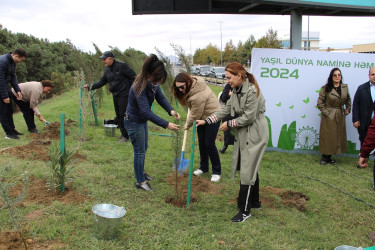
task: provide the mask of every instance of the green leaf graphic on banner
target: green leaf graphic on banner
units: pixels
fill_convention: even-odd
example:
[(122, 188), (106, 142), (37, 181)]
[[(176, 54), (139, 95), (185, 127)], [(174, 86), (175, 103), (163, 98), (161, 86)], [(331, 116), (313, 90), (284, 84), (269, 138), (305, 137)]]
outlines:
[(348, 151), (346, 151), (350, 154), (359, 154), (360, 151), (356, 149), (356, 143), (352, 142), (348, 140), (347, 141), (347, 147)]
[(293, 105), (289, 107), (289, 109), (293, 109), (294, 107), (294, 105)]
[(309, 98), (308, 96), (306, 100), (303, 100), (304, 103), (307, 104), (310, 102), (309, 99)]
[(293, 150), (294, 148), (296, 137), (296, 121), (293, 121), (290, 125), (288, 129), (287, 128), (287, 124), (284, 124), (281, 129), (279, 138), (278, 145), (277, 147), (286, 150)]
[(317, 90), (316, 89), (316, 93), (320, 93), (321, 89)]
[(276, 104), (277, 107), (281, 107), (281, 102), (277, 103), (279, 104)]
[(321, 113), (320, 113), (317, 115), (321, 117)]
[(317, 109), (319, 109), (317, 105), (314, 107)]
[(265, 116), (268, 123), (269, 135), (269, 139), (267, 147), (273, 147), (272, 140), (272, 131), (271, 122), (269, 118), (270, 117)]
[(301, 118), (306, 118), (306, 117), (305, 113), (302, 117), (301, 115)]

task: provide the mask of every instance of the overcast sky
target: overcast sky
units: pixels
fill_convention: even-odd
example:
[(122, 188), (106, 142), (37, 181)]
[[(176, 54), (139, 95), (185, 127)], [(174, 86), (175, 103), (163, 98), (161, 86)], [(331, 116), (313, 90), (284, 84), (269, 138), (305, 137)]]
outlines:
[[(253, 35), (257, 39), (266, 34), (267, 30), (271, 27), (278, 32), (279, 37), (289, 33), (290, 27), (290, 16), (238, 15), (132, 15), (131, 0), (32, 0), (0, 0), (0, 24), (14, 33), (25, 33), (40, 38), (46, 38), (51, 42), (69, 39), (81, 50), (95, 52), (92, 43), (97, 44), (102, 51), (109, 50), (108, 46), (118, 47), (122, 51), (130, 47), (143, 51), (147, 54), (155, 52), (155, 47), (159, 49), (166, 55), (174, 55), (171, 43), (182, 46), (187, 54), (199, 48), (203, 48), (211, 43), (220, 49), (222, 40), (222, 48), (231, 39), (236, 46), (239, 40), (243, 42)], [(320, 32), (320, 47), (325, 48), (329, 47), (338, 48), (348, 48), (356, 44), (375, 43), (375, 17), (309, 17), (310, 32)], [(307, 31), (308, 27), (307, 17), (303, 17), (303, 31)]]

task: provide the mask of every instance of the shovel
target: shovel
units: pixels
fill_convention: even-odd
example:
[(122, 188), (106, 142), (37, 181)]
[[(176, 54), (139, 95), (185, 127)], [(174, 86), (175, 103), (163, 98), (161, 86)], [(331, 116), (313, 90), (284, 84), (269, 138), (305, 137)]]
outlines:
[[(183, 144), (182, 147), (181, 155), (177, 162), (179, 162), (178, 169), (177, 169), (182, 176), (183, 171), (187, 169), (189, 165), (189, 161), (188, 159), (184, 159), (185, 151), (186, 142), (187, 138), (187, 130), (184, 130)], [(189, 117), (190, 111), (188, 108), (187, 118)]]
[(44, 119), (45, 120), (41, 121), (45, 123), (45, 125), (49, 125), (51, 123), (49, 122)]
[(182, 148), (181, 155), (179, 161), (176, 162), (179, 162), (178, 170), (181, 175), (182, 175), (183, 171), (187, 169), (189, 165), (189, 161), (188, 159), (184, 159), (185, 151), (186, 142), (187, 136), (187, 130), (185, 130), (184, 133), (183, 143)]

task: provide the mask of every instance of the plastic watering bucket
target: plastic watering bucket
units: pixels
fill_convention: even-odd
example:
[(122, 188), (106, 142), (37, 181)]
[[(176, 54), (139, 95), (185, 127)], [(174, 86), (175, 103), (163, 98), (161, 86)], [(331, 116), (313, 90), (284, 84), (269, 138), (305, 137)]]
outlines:
[(126, 212), (125, 208), (110, 204), (98, 204), (94, 206), (93, 205), (92, 210), (94, 214), (94, 223), (93, 227), (94, 237), (98, 239), (105, 239), (107, 240), (116, 238), (121, 234), (122, 220)]

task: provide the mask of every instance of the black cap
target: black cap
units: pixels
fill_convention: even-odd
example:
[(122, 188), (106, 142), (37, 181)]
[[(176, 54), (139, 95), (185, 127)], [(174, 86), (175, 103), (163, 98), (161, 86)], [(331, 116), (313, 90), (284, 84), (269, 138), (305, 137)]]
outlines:
[(110, 57), (115, 58), (114, 54), (110, 51), (105, 51), (102, 56), (99, 57), (99, 59), (104, 59), (108, 57)]

